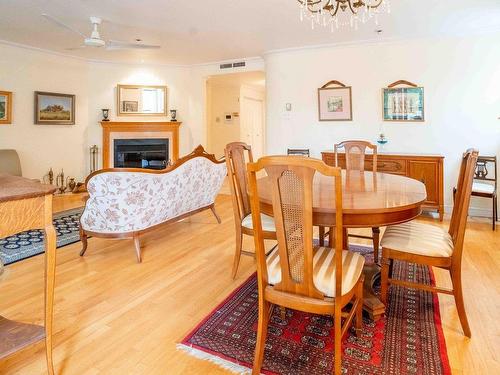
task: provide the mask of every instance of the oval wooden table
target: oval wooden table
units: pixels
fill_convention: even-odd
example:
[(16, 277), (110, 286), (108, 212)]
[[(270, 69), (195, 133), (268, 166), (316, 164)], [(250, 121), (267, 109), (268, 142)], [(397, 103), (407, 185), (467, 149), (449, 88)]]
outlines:
[[(387, 226), (412, 220), (421, 214), (423, 204), (427, 197), (425, 185), (420, 181), (406, 177), (391, 174), (353, 171), (342, 170), (343, 196), (343, 221), (344, 229), (365, 227), (369, 228)], [(328, 227), (335, 226), (335, 199), (334, 182), (331, 177), (326, 177), (317, 173), (314, 180), (313, 193), (313, 225)], [(378, 320), (385, 311), (385, 307), (373, 292), (373, 284), (379, 275), (380, 267), (376, 264), (367, 264), (364, 269), (365, 282), (364, 308), (374, 320)], [(273, 216), (270, 185), (266, 177), (258, 179), (258, 186), (262, 212)], [(344, 240), (347, 246), (347, 236), (344, 234)]]

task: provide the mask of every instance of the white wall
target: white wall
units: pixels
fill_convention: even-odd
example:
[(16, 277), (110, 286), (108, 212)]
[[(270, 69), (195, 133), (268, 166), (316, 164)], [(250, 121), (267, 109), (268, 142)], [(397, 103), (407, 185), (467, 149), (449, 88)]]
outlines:
[(225, 122), (225, 113), (240, 113), (240, 85), (224, 85), (212, 83), (208, 80), (207, 85), (207, 103), (211, 108), (207, 107), (208, 141), (208, 149), (210, 153), (214, 153), (218, 157), (224, 156), (224, 149), (226, 144), (240, 140), (240, 117), (233, 117), (231, 122)]
[[(51, 166), (56, 174), (63, 168), (66, 175), (74, 176), (81, 180), (85, 176), (86, 140), (86, 132), (88, 121), (88, 66), (86, 62), (79, 60), (0, 44), (0, 90), (13, 91), (13, 122), (9, 125), (0, 125), (0, 149), (12, 148), (17, 150), (20, 156), (23, 173), (26, 177), (35, 178), (42, 178)], [(76, 95), (76, 110), (75, 125), (34, 125), (34, 91), (44, 91), (71, 94)]]
[[(88, 81), (89, 89), (88, 112), (87, 146), (98, 145), (100, 152), (99, 167), (102, 167), (102, 129), (100, 123), (102, 119), (102, 108), (110, 108), (110, 121), (168, 121), (170, 117), (169, 113), (170, 109), (177, 109), (178, 113), (177, 119), (182, 122), (180, 129), (180, 156), (191, 151), (195, 142), (200, 143), (201, 139), (197, 139), (192, 135), (198, 133), (197, 127), (202, 125), (190, 122), (188, 103), (190, 78), (190, 71), (188, 67), (152, 66), (100, 63), (90, 62), (89, 67), (89, 77)], [(167, 85), (167, 116), (123, 116), (117, 117), (117, 84), (162, 85)]]
[[(384, 131), (389, 140), (386, 150), (392, 152), (441, 154), (445, 156), (445, 188), (446, 204), (451, 205), (451, 190), (456, 181), (461, 153), (468, 147), (478, 148), (481, 154), (500, 156), (500, 51), (498, 47), (499, 35), (495, 36), (455, 39), (409, 40), (401, 42), (335, 47), (314, 48), (273, 53), (266, 56), (267, 113), (267, 150), (269, 154), (284, 153), (288, 147), (310, 148), (314, 157), (320, 157), (321, 151), (333, 148), (334, 143), (348, 139), (365, 139), (375, 142), (381, 128), (381, 88), (399, 79), (406, 79), (425, 87), (425, 123), (384, 123)], [(317, 88), (332, 79), (336, 79), (352, 87), (353, 111), (353, 122), (318, 122)], [(472, 207), (488, 207), (489, 214), (491, 202), (475, 199)], [(284, 103), (292, 103), (292, 112), (287, 116)]]

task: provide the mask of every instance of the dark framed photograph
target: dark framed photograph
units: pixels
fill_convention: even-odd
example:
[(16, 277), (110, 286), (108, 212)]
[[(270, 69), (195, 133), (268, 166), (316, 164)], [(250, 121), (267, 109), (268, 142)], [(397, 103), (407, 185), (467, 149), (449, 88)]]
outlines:
[(4, 91), (0, 91), (0, 124), (11, 124), (12, 122), (12, 92)]
[[(330, 81), (322, 87), (318, 89), (318, 109), (319, 121), (352, 121), (352, 100), (351, 87), (348, 87), (338, 81)], [(337, 85), (341, 87), (329, 87), (333, 85)]]
[(424, 87), (403, 87), (397, 88), (393, 87), (383, 88), (383, 121), (423, 122), (425, 120), (424, 113)]
[(35, 91), (35, 124), (54, 125), (75, 125), (75, 95), (56, 93), (43, 92)]

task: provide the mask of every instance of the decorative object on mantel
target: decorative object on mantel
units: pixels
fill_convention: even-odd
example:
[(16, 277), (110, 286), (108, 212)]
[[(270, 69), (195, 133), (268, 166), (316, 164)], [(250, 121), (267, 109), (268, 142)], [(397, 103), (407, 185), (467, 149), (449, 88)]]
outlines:
[[(385, 121), (424, 122), (424, 88), (420, 87), (416, 84), (405, 80), (399, 80), (382, 89), (383, 101), (383, 120)], [(401, 85), (406, 87), (396, 87)]]
[(123, 85), (119, 84), (117, 87), (117, 97), (118, 101), (117, 106), (117, 116), (124, 116), (137, 115), (146, 116), (167, 116), (167, 86), (161, 86), (129, 85)]
[[(331, 80), (318, 89), (318, 105), (319, 121), (352, 121), (352, 104), (351, 87), (349, 87), (337, 80)], [(340, 86), (338, 87), (330, 87), (332, 86)]]
[(383, 12), (390, 13), (390, 0), (298, 0), (300, 5), (300, 17), (301, 21), (310, 20), (312, 29), (314, 29), (315, 24), (330, 28), (331, 32), (342, 27), (349, 26), (357, 30), (359, 21), (363, 23), (373, 18), (378, 26), (378, 15)]
[(109, 118), (109, 109), (101, 109), (103, 117), (103, 120), (101, 121), (109, 121), (108, 116)]
[(98, 146), (96, 145), (94, 145), (90, 147), (90, 173), (91, 173), (95, 172), (98, 168)]
[(175, 109), (171, 109), (173, 110), (170, 110), (171, 121), (174, 122), (178, 121), (177, 120), (176, 118), (177, 116), (177, 110)]
[(11, 124), (12, 122), (12, 92), (4, 91), (0, 91), (0, 124)]
[(46, 125), (75, 125), (75, 95), (55, 93), (43, 92), (35, 91), (35, 124)]

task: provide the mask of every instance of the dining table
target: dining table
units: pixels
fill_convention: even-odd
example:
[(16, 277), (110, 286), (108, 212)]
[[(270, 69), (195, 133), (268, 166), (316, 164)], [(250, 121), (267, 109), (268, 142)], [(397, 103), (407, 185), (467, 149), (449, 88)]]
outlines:
[[(420, 181), (404, 176), (377, 172), (342, 170), (342, 205), (344, 236), (344, 248), (347, 249), (348, 245), (347, 228), (367, 228), (388, 226), (413, 220), (421, 214), (423, 205), (427, 196), (425, 185)], [(335, 190), (333, 178), (316, 173), (313, 183), (313, 225), (330, 228), (335, 227)], [(385, 313), (385, 307), (376, 294), (373, 289), (375, 282), (380, 276), (380, 267), (376, 258), (373, 262), (366, 262), (364, 268), (365, 279), (364, 296), (364, 309), (373, 320), (377, 320)], [(258, 190), (261, 212), (273, 216), (270, 180), (264, 175), (258, 179)]]

